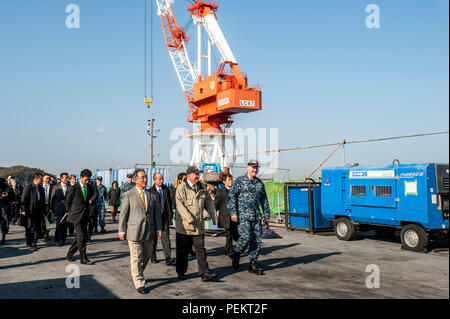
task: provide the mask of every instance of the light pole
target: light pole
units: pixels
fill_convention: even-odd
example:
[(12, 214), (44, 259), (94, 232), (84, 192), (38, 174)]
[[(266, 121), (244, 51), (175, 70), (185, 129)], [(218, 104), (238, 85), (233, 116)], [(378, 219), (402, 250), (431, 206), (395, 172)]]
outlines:
[[(148, 124), (147, 125), (147, 131), (150, 137), (150, 168), (154, 168), (155, 166), (154, 157), (154, 139), (158, 137), (155, 134), (154, 125), (155, 119), (150, 119), (152, 120), (147, 120)], [(160, 132), (158, 131), (160, 130), (156, 130), (156, 133)]]

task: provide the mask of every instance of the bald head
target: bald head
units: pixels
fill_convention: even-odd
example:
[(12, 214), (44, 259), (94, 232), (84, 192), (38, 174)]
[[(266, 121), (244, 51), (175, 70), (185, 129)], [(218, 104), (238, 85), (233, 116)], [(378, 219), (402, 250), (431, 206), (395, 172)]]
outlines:
[(158, 187), (161, 187), (163, 185), (164, 179), (162, 174), (160, 173), (155, 173), (153, 176), (154, 185)]

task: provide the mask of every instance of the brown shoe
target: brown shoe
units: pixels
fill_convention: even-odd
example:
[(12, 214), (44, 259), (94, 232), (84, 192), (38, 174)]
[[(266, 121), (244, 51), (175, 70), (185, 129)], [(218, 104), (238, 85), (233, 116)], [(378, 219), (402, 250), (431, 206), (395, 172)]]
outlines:
[(202, 283), (203, 282), (209, 281), (211, 280), (215, 278), (216, 278), (216, 274), (205, 274), (201, 276)]

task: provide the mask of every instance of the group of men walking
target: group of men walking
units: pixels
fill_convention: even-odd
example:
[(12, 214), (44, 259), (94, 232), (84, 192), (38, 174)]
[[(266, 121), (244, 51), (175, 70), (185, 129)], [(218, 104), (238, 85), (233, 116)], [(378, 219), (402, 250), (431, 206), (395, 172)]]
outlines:
[[(118, 206), (121, 205), (118, 229), (120, 240), (128, 242), (133, 283), (138, 292), (142, 294), (146, 293), (144, 272), (149, 262), (156, 263), (156, 249), (158, 238), (161, 240), (167, 266), (175, 264), (178, 280), (186, 280), (189, 255), (196, 255), (199, 274), (203, 282), (210, 281), (217, 276), (209, 268), (205, 243), (205, 221), (209, 220), (225, 229), (225, 254), (232, 259), (232, 268), (239, 270), (240, 255), (249, 247), (249, 272), (259, 275), (263, 275), (263, 270), (255, 266), (261, 247), (262, 222), (269, 224), (270, 211), (264, 185), (260, 179), (256, 177), (259, 166), (258, 161), (249, 161), (246, 175), (238, 177), (234, 182), (231, 174), (224, 174), (222, 179), (224, 187), (212, 196), (199, 180), (200, 170), (190, 166), (182, 176), (174, 196), (164, 184), (163, 174), (158, 173), (154, 174), (152, 187), (148, 188), (148, 177), (144, 169), (137, 169), (134, 173), (127, 176), (128, 182), (120, 189), (117, 183), (107, 192), (106, 187), (102, 185), (102, 178), (98, 177), (95, 184), (91, 181), (92, 173), (89, 169), (82, 170), (78, 183), (65, 173), (61, 173), (59, 184), (52, 185), (39, 174), (35, 175), (32, 183), (24, 188), (20, 203), (20, 224), (25, 227), (27, 245), (37, 250), (37, 241), (41, 232), (49, 233), (42, 218), (49, 213), (53, 215), (56, 222), (55, 240), (61, 247), (66, 241), (68, 224), (74, 228), (74, 240), (67, 253), (67, 260), (73, 263), (75, 254), (79, 251), (81, 264), (94, 265), (93, 261), (88, 259), (86, 248), (95, 227), (101, 226), (101, 232), (105, 232), (105, 207), (109, 201), (114, 222)], [(171, 257), (170, 227), (173, 223), (175, 219), (176, 241), (176, 259)], [(0, 201), (0, 216), (4, 215), (6, 209), (1, 196)], [(0, 182), (0, 193), (4, 194), (3, 186)], [(2, 231), (4, 225), (2, 216)]]
[[(256, 177), (259, 166), (258, 161), (249, 161), (246, 175), (238, 177), (233, 183), (233, 177), (227, 174), (223, 176), (224, 188), (217, 193), (214, 200), (199, 180), (200, 171), (194, 167), (189, 167), (186, 172), (186, 176), (176, 188), (175, 201), (176, 257), (176, 270), (179, 280), (185, 280), (188, 267), (188, 258), (193, 246), (197, 261), (199, 274), (203, 282), (209, 281), (215, 278), (216, 274), (211, 272), (207, 260), (207, 253), (205, 247), (205, 232), (204, 221), (211, 219), (215, 225), (218, 221), (220, 226), (224, 228), (226, 238), (225, 253), (232, 258), (232, 266), (235, 270), (239, 269), (240, 255), (249, 247), (248, 255), (250, 263), (249, 272), (258, 275), (263, 275), (263, 270), (255, 265), (260, 252), (262, 227), (260, 222), (269, 223), (270, 213), (266, 192), (262, 181)], [(156, 181), (163, 176), (154, 175), (154, 184), (151, 189), (146, 189), (148, 177), (144, 170), (136, 170), (134, 174), (135, 187), (125, 192), (123, 198), (119, 224), (119, 238), (123, 241), (128, 240), (130, 252), (131, 273), (134, 285), (138, 292), (142, 294), (148, 293), (145, 284), (144, 272), (148, 264), (154, 257), (156, 239), (165, 238), (162, 242), (167, 264), (172, 264), (170, 255), (169, 227), (171, 223), (169, 191), (165, 192), (158, 185)], [(233, 240), (238, 242), (233, 249)], [(260, 204), (263, 210), (262, 216), (259, 208)], [(218, 217), (215, 209), (219, 211)]]

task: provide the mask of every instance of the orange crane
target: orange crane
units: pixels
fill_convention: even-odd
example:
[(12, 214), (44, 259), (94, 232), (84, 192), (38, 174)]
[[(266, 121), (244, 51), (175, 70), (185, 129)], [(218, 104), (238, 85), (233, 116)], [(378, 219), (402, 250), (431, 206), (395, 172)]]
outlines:
[[(157, 0), (157, 13), (160, 17), (167, 47), (174, 67), (189, 106), (189, 116), (187, 121), (191, 123), (200, 123), (200, 133), (215, 133), (224, 134), (233, 122), (232, 116), (239, 113), (248, 113), (262, 109), (262, 94), (259, 86), (249, 86), (247, 76), (243, 74), (217, 21), (217, 15), (218, 3), (199, 0), (187, 7), (191, 17), (198, 28), (198, 47), (197, 65), (193, 65), (190, 61), (186, 46), (189, 41), (186, 31), (179, 26), (173, 12), (172, 7), (174, 0)], [(216, 71), (212, 71), (212, 50), (215, 46), (221, 55), (221, 61)], [(207, 55), (203, 56), (202, 39), (202, 32), (205, 28), (208, 39)], [(202, 61), (207, 58), (207, 71), (203, 72)]]

